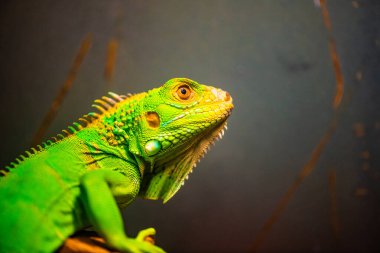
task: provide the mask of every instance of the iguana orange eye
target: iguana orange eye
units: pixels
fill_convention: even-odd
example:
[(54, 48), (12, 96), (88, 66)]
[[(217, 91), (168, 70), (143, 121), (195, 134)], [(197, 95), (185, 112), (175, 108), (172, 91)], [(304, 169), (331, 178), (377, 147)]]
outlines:
[(177, 94), (180, 99), (185, 100), (189, 99), (189, 98), (191, 94), (191, 90), (188, 85), (183, 85), (179, 87), (177, 91)]

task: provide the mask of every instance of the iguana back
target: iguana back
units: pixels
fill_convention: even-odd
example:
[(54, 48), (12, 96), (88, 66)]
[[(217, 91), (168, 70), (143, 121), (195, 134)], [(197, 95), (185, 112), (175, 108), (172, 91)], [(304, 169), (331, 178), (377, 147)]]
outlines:
[[(80, 193), (79, 182), (80, 177), (86, 171), (86, 167), (80, 157), (73, 154), (80, 153), (80, 145), (74, 146), (77, 141), (74, 136), (61, 141), (30, 157), (15, 167), (10, 174), (3, 178), (0, 187), (0, 195), (2, 199), (0, 206), (1, 213), (0, 246), (2, 252), (51, 252), (60, 246), (65, 239), (77, 230), (89, 224), (84, 215), (83, 207), (78, 198)], [(68, 148), (74, 152), (66, 153), (63, 151)]]

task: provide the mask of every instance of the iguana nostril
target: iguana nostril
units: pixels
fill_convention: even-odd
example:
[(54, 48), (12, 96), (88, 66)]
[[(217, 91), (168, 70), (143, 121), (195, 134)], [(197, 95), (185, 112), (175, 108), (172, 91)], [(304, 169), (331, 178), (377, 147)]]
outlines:
[(225, 92), (225, 96), (224, 100), (227, 101), (229, 101), (231, 98), (229, 93), (227, 92)]

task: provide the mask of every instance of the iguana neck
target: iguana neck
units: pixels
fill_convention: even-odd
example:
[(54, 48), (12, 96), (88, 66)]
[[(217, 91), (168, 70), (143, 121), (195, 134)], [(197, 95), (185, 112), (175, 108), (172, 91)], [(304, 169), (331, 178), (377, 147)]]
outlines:
[[(146, 93), (141, 93), (129, 97), (111, 107), (105, 108), (106, 110), (94, 121), (81, 131), (77, 133), (85, 142), (93, 152), (93, 155), (96, 160), (96, 153), (110, 153), (122, 159), (127, 160), (135, 164), (139, 169), (142, 177), (146, 168), (150, 166), (149, 164), (142, 159), (139, 155), (141, 151), (136, 136), (139, 131), (140, 131), (139, 120), (142, 110), (141, 102), (146, 95)], [(87, 136), (86, 132), (96, 132), (97, 137), (91, 137), (91, 134)]]

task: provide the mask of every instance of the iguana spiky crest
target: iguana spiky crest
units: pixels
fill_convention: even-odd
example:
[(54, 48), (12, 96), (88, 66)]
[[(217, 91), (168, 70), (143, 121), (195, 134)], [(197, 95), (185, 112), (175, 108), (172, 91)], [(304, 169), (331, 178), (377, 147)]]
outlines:
[(91, 106), (99, 110), (100, 114), (95, 112), (91, 112), (82, 116), (77, 120), (83, 124), (77, 122), (73, 122), (72, 125), (68, 126), (67, 129), (63, 129), (62, 132), (64, 134), (57, 134), (41, 144), (31, 148), (25, 151), (25, 155), (22, 154), (7, 166), (3, 169), (0, 170), (0, 177), (5, 176), (13, 169), (18, 165), (27, 159), (35, 155), (44, 150), (50, 146), (68, 137), (73, 135), (84, 128), (89, 127), (91, 123), (99, 119), (103, 116), (109, 114), (112, 108), (115, 109), (117, 104), (132, 96), (130, 93), (126, 96), (117, 94), (112, 92), (108, 92), (110, 97), (103, 96), (101, 99), (96, 99), (94, 104)]

